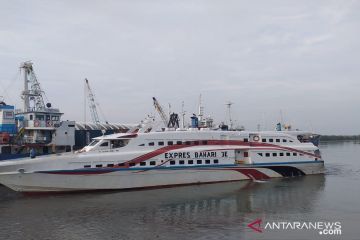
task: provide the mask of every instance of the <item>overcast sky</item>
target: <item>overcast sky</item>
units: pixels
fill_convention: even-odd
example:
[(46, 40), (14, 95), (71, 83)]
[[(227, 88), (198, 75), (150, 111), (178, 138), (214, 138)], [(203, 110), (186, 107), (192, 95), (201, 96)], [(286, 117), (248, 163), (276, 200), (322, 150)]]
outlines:
[(33, 60), (35, 70), (42, 87), (51, 103), (65, 113), (63, 119), (84, 121), (84, 77), (88, 78), (107, 121), (122, 123), (137, 123), (149, 113), (154, 113), (151, 97), (156, 96), (166, 109), (170, 102), (174, 111), (180, 111), (182, 100), (189, 117), (197, 108), (199, 94), (202, 94), (206, 115), (212, 115), (217, 123), (226, 120), (226, 101), (234, 102), (232, 114), (237, 124), (243, 125), (248, 129), (256, 129), (258, 123), (262, 129), (272, 129), (279, 120), (281, 110), (284, 122), (291, 123), (295, 128), (311, 130), (324, 134), (360, 134), (360, 1), (330, 1), (310, 0), (298, 1), (254, 0), (248, 1), (198, 0), (128, 1), (114, 0), (60, 1), (0, 0), (0, 95), (4, 96), (6, 102), (21, 107), (20, 96), (22, 81), (18, 74), (20, 62)]

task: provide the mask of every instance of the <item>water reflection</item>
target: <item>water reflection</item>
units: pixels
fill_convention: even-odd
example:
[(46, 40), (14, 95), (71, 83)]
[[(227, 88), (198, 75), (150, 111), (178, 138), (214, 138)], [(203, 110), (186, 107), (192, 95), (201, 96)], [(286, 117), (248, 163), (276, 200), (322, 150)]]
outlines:
[(319, 194), (323, 191), (325, 184), (325, 177), (321, 175), (285, 179), (277, 179), (266, 182), (259, 183), (247, 181), (152, 190), (143, 191), (70, 194), (48, 196), (28, 197), (0, 188), (0, 212), (0, 239), (8, 238), (15, 239), (33, 238), (64, 239), (101, 239), (107, 238), (148, 239), (158, 238), (175, 239), (180, 238), (186, 233), (188, 238), (200, 238), (204, 232), (217, 229), (212, 237), (217, 238), (226, 237), (229, 228), (235, 228), (239, 236), (247, 230), (244, 226), (258, 214), (266, 215), (277, 214), (305, 213), (313, 211), (313, 206), (317, 204)]

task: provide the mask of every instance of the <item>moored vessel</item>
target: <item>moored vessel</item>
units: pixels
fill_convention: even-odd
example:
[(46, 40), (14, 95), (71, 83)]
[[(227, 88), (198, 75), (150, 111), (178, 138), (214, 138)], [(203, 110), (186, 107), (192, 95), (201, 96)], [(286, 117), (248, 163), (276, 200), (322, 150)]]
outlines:
[(299, 140), (296, 132), (274, 131), (219, 131), (208, 129), (189, 128), (156, 132), (149, 132), (125, 133), (106, 135), (96, 138), (87, 146), (75, 153), (68, 153), (11, 161), (0, 162), (0, 183), (16, 191), (30, 192), (74, 191), (91, 190), (126, 189), (169, 186), (246, 180), (264, 180), (272, 178), (301, 176), (311, 174), (321, 174), (324, 170), (324, 162), (321, 157), (318, 147), (311, 142)]

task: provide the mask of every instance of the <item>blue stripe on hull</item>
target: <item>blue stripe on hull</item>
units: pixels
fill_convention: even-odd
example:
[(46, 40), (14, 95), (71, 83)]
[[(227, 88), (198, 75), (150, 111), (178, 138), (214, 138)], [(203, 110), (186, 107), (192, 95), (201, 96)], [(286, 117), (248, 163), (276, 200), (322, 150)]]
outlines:
[(67, 170), (56, 170), (42, 171), (38, 171), (38, 173), (45, 173), (72, 174), (70, 173), (78, 174), (85, 173), (83, 174), (90, 173), (108, 173), (118, 171), (139, 171), (162, 170), (168, 170), (191, 169), (207, 169), (226, 168), (230, 168), (234, 167), (241, 168), (248, 168), (272, 166), (278, 165), (279, 167), (283, 165), (296, 164), (315, 164), (313, 163), (322, 164), (325, 162), (323, 161), (298, 161), (296, 162), (277, 162), (263, 163), (243, 164), (239, 165), (235, 164), (209, 165), (195, 166), (175, 166), (167, 167), (163, 166), (147, 168), (146, 167), (130, 168), (118, 168), (114, 167), (104, 168), (92, 168), (84, 169), (86, 168)]
[(319, 160), (315, 161), (302, 161), (286, 162), (274, 162), (264, 163), (260, 163), (244, 164), (248, 166), (255, 165), (281, 165), (296, 164), (313, 163), (324, 163), (324, 161), (322, 160)]

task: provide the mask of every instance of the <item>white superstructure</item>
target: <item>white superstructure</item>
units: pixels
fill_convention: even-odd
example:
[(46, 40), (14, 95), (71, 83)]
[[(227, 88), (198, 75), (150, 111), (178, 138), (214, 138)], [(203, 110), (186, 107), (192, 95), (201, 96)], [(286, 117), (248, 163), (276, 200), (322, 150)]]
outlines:
[(222, 131), (190, 129), (185, 131), (172, 131), (141, 133), (131, 133), (107, 135), (96, 138), (87, 146), (79, 152), (9, 161), (0, 162), (0, 183), (17, 191), (31, 192), (52, 191), (67, 191), (140, 188), (190, 184), (244, 180), (248, 179), (257, 180), (279, 177), (299, 176), (309, 174), (318, 174), (323, 172), (324, 163), (316, 146), (310, 142), (302, 142), (298, 140), (297, 132), (284, 132), (278, 131), (260, 132), (238, 131)]

